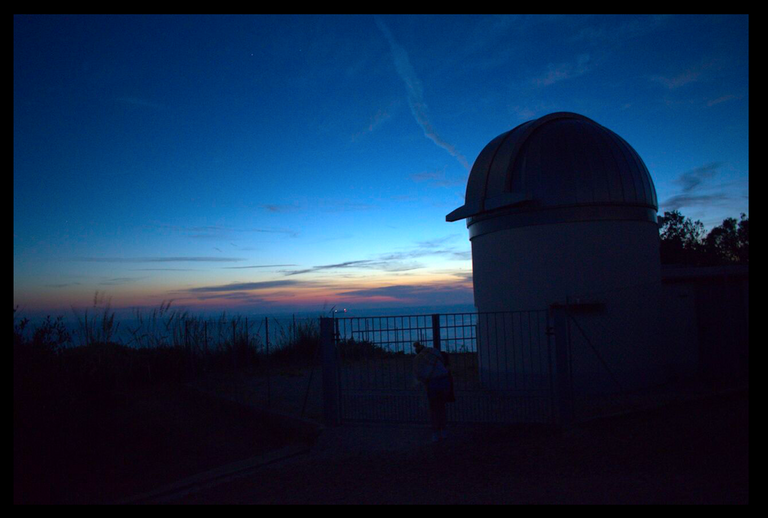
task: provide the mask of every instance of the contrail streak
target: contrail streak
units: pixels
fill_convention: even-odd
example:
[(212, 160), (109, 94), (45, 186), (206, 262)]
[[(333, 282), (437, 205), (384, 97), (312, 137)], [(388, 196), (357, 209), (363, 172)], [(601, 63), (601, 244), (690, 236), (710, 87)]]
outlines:
[(423, 88), (409, 60), (405, 49), (398, 44), (382, 20), (375, 18), (375, 22), (386, 38), (390, 47), (397, 72), (405, 84), (409, 106), (414, 117), (422, 129), (425, 136), (458, 160), (466, 170), (470, 169), (467, 159), (451, 144), (442, 139), (433, 128), (429, 119), (428, 108), (423, 98)]

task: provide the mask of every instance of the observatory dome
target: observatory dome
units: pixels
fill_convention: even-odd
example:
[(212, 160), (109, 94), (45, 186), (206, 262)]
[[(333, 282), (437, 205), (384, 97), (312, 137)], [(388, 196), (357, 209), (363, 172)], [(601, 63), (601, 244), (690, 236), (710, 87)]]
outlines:
[[(604, 365), (627, 387), (644, 387), (662, 374), (657, 361), (662, 355), (658, 339), (660, 274), (657, 196), (649, 171), (636, 151), (620, 136), (585, 116), (560, 111), (520, 125), (490, 141), (479, 154), (469, 175), (464, 205), (445, 216), (448, 221), (466, 219), (471, 243), (474, 299), (477, 310), (477, 346), (480, 377), (488, 386), (508, 388), (507, 375), (511, 369), (514, 387), (523, 379), (535, 383), (541, 374), (532, 363), (513, 363), (528, 354), (522, 337), (532, 330), (524, 323), (533, 314), (560, 315), (562, 337), (563, 308), (600, 349), (600, 360), (589, 353), (590, 347), (562, 345), (559, 372), (572, 371), (575, 386), (598, 391), (615, 389)], [(506, 363), (512, 357), (513, 369)]]
[(574, 113), (558, 112), (522, 124), (492, 140), (479, 154), (472, 168), (466, 189), (465, 204), (446, 216), (448, 222), (467, 218), (471, 235), (492, 230), (486, 225), (473, 230), (473, 223), (503, 217), (505, 228), (545, 223), (548, 217), (541, 218), (544, 213), (558, 221), (578, 219), (634, 219), (656, 222), (657, 196), (649, 171), (636, 151), (619, 135), (588, 118)]

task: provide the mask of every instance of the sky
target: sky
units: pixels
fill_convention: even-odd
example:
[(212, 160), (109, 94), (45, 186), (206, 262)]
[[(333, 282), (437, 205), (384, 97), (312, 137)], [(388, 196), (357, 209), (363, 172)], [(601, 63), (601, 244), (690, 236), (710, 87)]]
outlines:
[(270, 313), (362, 308), (473, 304), (471, 250), (465, 222), (446, 223), (445, 215), (463, 204), (467, 177), (477, 155), (490, 140), (524, 122), (559, 110), (583, 114), (622, 136), (643, 158), (655, 183), (661, 212), (677, 210), (710, 228), (749, 210), (749, 19), (742, 16), (325, 16), (15, 16), (13, 29), (14, 131), (13, 159), (14, 305), (24, 311), (61, 312), (109, 300), (113, 308), (154, 308), (166, 301), (191, 310)]

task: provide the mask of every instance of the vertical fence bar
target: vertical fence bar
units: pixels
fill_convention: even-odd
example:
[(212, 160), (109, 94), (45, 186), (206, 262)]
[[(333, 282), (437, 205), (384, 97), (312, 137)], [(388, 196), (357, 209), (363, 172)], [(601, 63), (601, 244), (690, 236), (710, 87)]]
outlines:
[(551, 315), (548, 310), (546, 313), (546, 321), (547, 363), (549, 386), (550, 419), (551, 422), (556, 420), (555, 391), (553, 368), (553, 358), (551, 344), (551, 338), (554, 333), (554, 327), (551, 319)]
[(432, 323), (433, 347), (440, 352), (442, 348), (441, 344), (440, 321), (440, 314), (432, 314), (431, 317)]
[(270, 354), (269, 326), (269, 317), (265, 317), (265, 342), (266, 346), (267, 368), (267, 403), (269, 408), (271, 408), (271, 362), (272, 362)]
[(571, 371), (569, 363), (569, 340), (567, 307), (558, 304), (553, 306), (555, 334), (555, 395), (557, 403), (558, 414), (556, 417), (560, 424), (570, 424), (574, 419), (573, 393), (571, 379)]
[(208, 341), (207, 324), (207, 320), (203, 322), (204, 340), (204, 348), (207, 355), (208, 349)]
[(237, 369), (237, 353), (236, 326), (236, 318), (233, 318), (232, 323), (232, 345), (231, 349), (232, 363), (233, 368)]
[(339, 407), (338, 367), (336, 359), (336, 353), (333, 335), (334, 327), (334, 319), (328, 318), (320, 318), (320, 327), (322, 354), (323, 390), (323, 413), (325, 425), (336, 426), (340, 424)]

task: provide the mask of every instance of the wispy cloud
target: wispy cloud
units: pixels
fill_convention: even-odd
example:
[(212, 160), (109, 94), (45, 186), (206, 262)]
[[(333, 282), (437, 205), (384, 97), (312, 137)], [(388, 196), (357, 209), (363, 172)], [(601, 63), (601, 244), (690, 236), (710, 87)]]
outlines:
[(75, 286), (78, 286), (82, 284), (78, 282), (70, 282), (68, 283), (60, 283), (46, 284), (45, 287), (49, 288), (58, 289)]
[(103, 281), (98, 283), (100, 285), (114, 286), (118, 286), (135, 283), (146, 278), (147, 277), (117, 277), (119, 278), (114, 278)]
[(72, 258), (71, 261), (80, 262), (107, 263), (156, 263), (179, 262), (235, 262), (244, 260), (243, 258), (227, 257), (193, 256), (171, 256), (169, 257), (80, 257)]
[[(256, 296), (248, 292), (224, 292), (220, 293), (210, 293), (196, 294), (192, 297), (189, 298), (201, 301), (210, 300), (220, 300), (235, 301), (239, 303), (258, 304), (268, 304), (268, 301), (261, 297)], [(180, 300), (185, 300), (183, 296)]]
[(222, 267), (222, 269), (263, 269), (267, 268), (286, 267), (297, 266), (294, 264), (271, 264), (269, 265), (259, 265), (237, 266), (232, 266)]
[(298, 205), (292, 205), (268, 204), (264, 204), (266, 205), (261, 205), (261, 207), (269, 212), (276, 213), (283, 213), (294, 212), (300, 209)]
[(549, 64), (545, 73), (531, 79), (531, 83), (536, 86), (543, 87), (551, 85), (561, 81), (572, 79), (583, 75), (590, 71), (593, 67), (594, 63), (589, 54), (579, 54), (574, 61), (553, 64)]
[(287, 280), (276, 280), (272, 281), (251, 282), (237, 283), (232, 283), (224, 285), (196, 287), (182, 290), (187, 293), (207, 293), (228, 292), (255, 291), (275, 288), (279, 287), (294, 286), (301, 281)]
[(588, 17), (584, 19), (587, 24), (576, 32), (574, 36), (570, 38), (573, 43), (587, 43), (602, 47), (626, 43), (631, 40), (648, 35), (663, 27), (673, 18), (667, 15), (652, 15), (654, 16), (631, 17), (622, 17), (618, 20), (614, 17)]
[(672, 196), (661, 204), (663, 211), (670, 211), (679, 210), (684, 207), (692, 208), (695, 207), (702, 207), (725, 206), (733, 201), (732, 197), (724, 193), (712, 193), (710, 194), (683, 194)]
[(323, 212), (334, 213), (342, 212), (365, 211), (370, 210), (375, 208), (375, 205), (360, 202), (356, 202), (345, 200), (323, 200), (318, 205), (318, 210)]
[(430, 256), (440, 256), (447, 257), (451, 259), (464, 258), (465, 251), (458, 249), (454, 246), (450, 246), (450, 242), (461, 237), (457, 234), (454, 234), (429, 240), (417, 241), (415, 245), (400, 251), (391, 252), (380, 256), (380, 260), (389, 261), (399, 261), (420, 258)]
[(666, 211), (679, 210), (684, 207), (692, 208), (703, 207), (726, 206), (734, 202), (735, 198), (731, 193), (727, 192), (727, 185), (713, 184), (712, 180), (717, 176), (724, 164), (720, 162), (712, 162), (682, 173), (674, 182), (681, 187), (680, 193), (670, 197), (661, 203), (661, 210)]
[(334, 270), (352, 268), (369, 268), (379, 263), (372, 260), (356, 260), (339, 263), (325, 265), (313, 266), (313, 267), (301, 270), (289, 271), (284, 272), (286, 276), (290, 276), (315, 272), (325, 270)]
[(289, 229), (279, 228), (236, 227), (221, 225), (195, 226), (187, 227), (174, 225), (160, 224), (159, 227), (165, 229), (178, 233), (186, 237), (194, 239), (225, 241), (231, 241), (234, 237), (249, 233), (276, 234), (281, 234), (296, 238), (300, 232)]
[(691, 170), (684, 173), (677, 178), (675, 182), (681, 185), (683, 192), (689, 192), (704, 186), (706, 181), (714, 177), (723, 165), (721, 162), (713, 162)]
[(155, 271), (162, 271), (166, 272), (173, 271), (179, 272), (202, 271), (198, 269), (182, 268), (138, 268), (136, 269), (131, 269), (127, 271), (144, 271), (148, 272)]
[(362, 269), (371, 269), (389, 272), (401, 272), (424, 268), (421, 264), (414, 262), (415, 259), (431, 256), (441, 256), (451, 259), (464, 260), (469, 257), (469, 252), (449, 246), (449, 242), (458, 238), (459, 234), (454, 234), (435, 239), (416, 242), (414, 246), (402, 250), (379, 254), (371, 259), (352, 260), (339, 263), (313, 266), (309, 268), (282, 272), (287, 276), (306, 274), (327, 270)]
[(427, 183), (434, 186), (441, 187), (448, 187), (463, 186), (466, 182), (466, 178), (459, 178), (457, 177), (449, 178), (446, 174), (445, 170), (437, 170), (433, 171), (426, 171), (415, 173), (410, 176), (411, 180), (420, 183)]
[(374, 288), (351, 290), (340, 293), (340, 295), (365, 298), (384, 298), (412, 304), (434, 304), (437, 300), (441, 304), (467, 304), (473, 302), (473, 292), (471, 286), (464, 284), (449, 284), (441, 283), (439, 284), (404, 285), (393, 285)]
[(467, 159), (451, 144), (443, 139), (432, 126), (427, 105), (424, 99), (422, 84), (410, 62), (408, 55), (404, 48), (398, 44), (389, 30), (382, 20), (376, 16), (375, 23), (381, 31), (389, 44), (396, 70), (406, 87), (408, 102), (413, 116), (427, 138), (456, 158), (466, 170), (471, 169)]
[(741, 98), (741, 96), (731, 94), (727, 94), (711, 100), (706, 102), (707, 107), (711, 107), (722, 103)]
[(426, 249), (433, 249), (438, 248), (443, 246), (447, 243), (458, 239), (462, 239), (463, 236), (459, 234), (452, 234), (441, 237), (427, 240), (417, 241), (416, 244), (419, 248)]
[(720, 58), (710, 58), (671, 75), (654, 75), (650, 77), (650, 81), (660, 84), (669, 90), (674, 90), (680, 88), (689, 84), (697, 82), (707, 78), (709, 74), (722, 68), (723, 62)]
[(508, 108), (512, 116), (519, 121), (527, 121), (538, 117), (543, 114), (551, 112), (556, 110), (556, 105), (548, 102), (536, 101), (532, 100), (524, 104), (518, 105), (510, 105)]
[(392, 113), (400, 104), (400, 102), (396, 100), (391, 103), (386, 107), (378, 109), (370, 118), (365, 128), (351, 136), (351, 140), (354, 142), (368, 134), (373, 132), (386, 122), (392, 118)]

